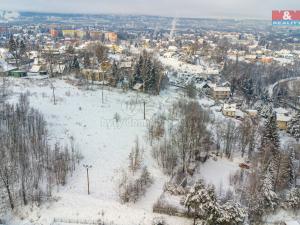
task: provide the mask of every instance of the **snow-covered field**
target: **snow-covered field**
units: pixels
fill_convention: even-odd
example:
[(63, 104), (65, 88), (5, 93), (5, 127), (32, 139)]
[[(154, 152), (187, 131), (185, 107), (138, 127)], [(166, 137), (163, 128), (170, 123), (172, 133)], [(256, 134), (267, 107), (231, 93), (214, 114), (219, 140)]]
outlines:
[[(122, 225), (150, 225), (154, 217), (164, 217), (169, 224), (176, 225), (192, 224), (189, 220), (182, 218), (156, 214), (152, 213), (152, 207), (162, 193), (164, 184), (170, 179), (161, 172), (152, 158), (149, 144), (146, 140), (147, 122), (154, 114), (168, 109), (171, 104), (182, 96), (179, 90), (170, 88), (162, 92), (160, 96), (150, 96), (130, 91), (125, 93), (122, 90), (104, 87), (104, 100), (102, 104), (102, 88), (96, 85), (88, 90), (71, 85), (69, 80), (53, 79), (25, 79), (9, 78), (11, 95), (8, 101), (12, 103), (17, 101), (20, 93), (30, 92), (30, 105), (43, 113), (48, 124), (50, 140), (53, 144), (58, 141), (62, 144), (69, 145), (73, 137), (76, 146), (84, 157), (74, 174), (69, 178), (66, 186), (58, 188), (54, 196), (54, 201), (45, 203), (40, 207), (29, 206), (20, 210), (17, 216), (11, 216), (11, 224), (36, 224), (47, 225), (52, 223), (55, 218), (60, 218), (64, 220), (88, 220), (95, 221), (102, 219)], [(144, 163), (148, 168), (155, 181), (138, 202), (129, 204), (121, 204), (118, 199), (117, 184), (121, 169), (128, 167), (128, 156), (137, 137), (144, 150)], [(238, 163), (225, 160), (216, 161), (210, 160), (199, 167), (196, 179), (203, 179), (208, 183), (214, 184), (218, 190), (221, 184), (225, 189), (230, 187), (229, 180), (230, 174), (238, 169)], [(87, 194), (87, 182), (84, 164), (93, 166), (89, 171), (90, 177), (90, 195)], [(214, 105), (214, 101), (204, 98), (198, 101), (203, 107), (208, 108)], [(55, 97), (58, 103), (54, 104), (50, 80), (55, 88)], [(146, 120), (143, 119), (143, 101), (146, 101)], [(114, 117), (117, 112), (120, 116), (120, 121), (116, 122)], [(223, 117), (221, 113), (215, 111), (216, 116)]]
[[(23, 223), (30, 222), (36, 224), (50, 224), (54, 218), (79, 219), (90, 219), (95, 220), (103, 218), (123, 225), (150, 224), (153, 218), (159, 216), (152, 213), (152, 206), (162, 192), (163, 185), (168, 178), (163, 175), (152, 159), (148, 144), (145, 140), (147, 125), (147, 120), (143, 120), (143, 109), (142, 104), (130, 105), (126, 102), (146, 101), (146, 119), (150, 118), (152, 114), (164, 108), (172, 102), (171, 95), (173, 100), (178, 96), (174, 92), (170, 95), (171, 90), (151, 99), (145, 95), (130, 92), (126, 93), (116, 89), (104, 89), (104, 103), (102, 104), (102, 93), (101, 88), (94, 87), (93, 90), (81, 90), (63, 80), (52, 80), (54, 85), (57, 104), (53, 105), (52, 91), (48, 80), (39, 80), (11, 79), (10, 89), (13, 93), (9, 101), (16, 102), (20, 93), (30, 91), (30, 105), (41, 111), (45, 116), (49, 128), (51, 142), (59, 141), (64, 144), (70, 144), (70, 138), (74, 138), (76, 146), (81, 152), (84, 158), (65, 187), (59, 187), (59, 191), (54, 196), (59, 200), (44, 204), (41, 208), (30, 208), (24, 209), (18, 214), (25, 219)], [(146, 194), (137, 204), (120, 205), (116, 191), (116, 182), (118, 178), (120, 169), (128, 166), (128, 156), (137, 137), (145, 150), (144, 157), (144, 162), (148, 167), (154, 179), (153, 185), (147, 190)], [(91, 194), (87, 195), (86, 171), (83, 167), (83, 164), (93, 165), (90, 171), (90, 186)], [(190, 223), (185, 219), (173, 217), (166, 217), (170, 224), (176, 224), (181, 225)], [(114, 120), (114, 113), (119, 113), (121, 119), (118, 123)]]

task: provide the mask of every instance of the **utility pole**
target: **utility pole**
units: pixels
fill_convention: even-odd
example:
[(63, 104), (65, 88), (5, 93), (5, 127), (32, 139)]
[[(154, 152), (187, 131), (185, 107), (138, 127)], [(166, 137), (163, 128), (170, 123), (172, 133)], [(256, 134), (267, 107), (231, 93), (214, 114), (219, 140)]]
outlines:
[(90, 190), (89, 179), (89, 169), (93, 167), (90, 165), (88, 165), (84, 164), (83, 167), (86, 168), (87, 178), (87, 182), (88, 196), (90, 194)]
[(146, 107), (145, 109), (146, 105), (146, 101), (144, 100), (143, 104), (144, 108), (143, 106), (144, 110), (144, 121), (146, 118)]
[(102, 104), (104, 104), (104, 73), (102, 73)]
[(107, 71), (108, 70), (107, 65), (108, 61), (105, 61), (101, 63), (101, 67), (100, 67), (102, 71), (102, 104), (104, 104), (104, 78), (105, 74)]

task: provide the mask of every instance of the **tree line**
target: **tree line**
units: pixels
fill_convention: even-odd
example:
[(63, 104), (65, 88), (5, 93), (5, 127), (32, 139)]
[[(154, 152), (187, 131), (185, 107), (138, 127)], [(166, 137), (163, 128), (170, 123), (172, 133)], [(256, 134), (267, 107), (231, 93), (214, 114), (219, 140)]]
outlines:
[(65, 185), (68, 175), (74, 171), (76, 166), (80, 159), (80, 155), (74, 145), (73, 140), (70, 146), (63, 147), (57, 142), (54, 147), (49, 143), (49, 139), (46, 121), (41, 113), (30, 106), (27, 94), (21, 94), (18, 103), (13, 105), (7, 103), (2, 105), (0, 112), (0, 181), (0, 187), (5, 197), (4, 206), (8, 204), (12, 210), (19, 205), (26, 205), (31, 202), (35, 202), (39, 204), (44, 200), (52, 196), (52, 190), (55, 185)]

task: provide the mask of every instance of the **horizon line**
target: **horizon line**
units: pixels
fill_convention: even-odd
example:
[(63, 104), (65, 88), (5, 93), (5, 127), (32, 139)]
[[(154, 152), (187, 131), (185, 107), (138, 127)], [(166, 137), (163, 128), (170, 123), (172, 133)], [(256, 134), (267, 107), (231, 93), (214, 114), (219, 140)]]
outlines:
[(247, 20), (268, 21), (272, 21), (272, 19), (259, 18), (245, 17), (241, 18), (224, 16), (216, 17), (217, 16), (208, 17), (210, 16), (204, 17), (198, 17), (178, 16), (172, 16), (157, 14), (150, 14), (152, 13), (147, 14), (141, 13), (142, 14), (136, 13), (123, 13), (103, 12), (98, 12), (100, 13), (92, 12), (65, 12), (51, 11), (26, 10), (22, 10), (2, 9), (0, 7), (0, 11), (9, 11), (21, 13), (36, 13), (45, 14), (72, 15), (90, 15), (95, 16), (106, 15), (127, 16), (138, 16), (157, 17), (168, 18), (189, 19), (201, 19), (222, 20)]

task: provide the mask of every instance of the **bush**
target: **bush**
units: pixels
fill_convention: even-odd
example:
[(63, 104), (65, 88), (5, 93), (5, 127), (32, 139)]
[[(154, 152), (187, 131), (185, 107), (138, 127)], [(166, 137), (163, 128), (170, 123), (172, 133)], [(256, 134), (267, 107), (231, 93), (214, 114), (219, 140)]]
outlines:
[(145, 194), (147, 188), (151, 185), (153, 181), (149, 172), (147, 168), (145, 167), (144, 167), (141, 172), (140, 176), (137, 177), (133, 177), (129, 175), (124, 171), (122, 172), (122, 176), (119, 185), (118, 189), (119, 193), (119, 196), (122, 203), (132, 202), (136, 202), (139, 198)]
[(298, 188), (294, 188), (290, 190), (287, 194), (285, 202), (283, 203), (283, 207), (288, 209), (292, 209), (295, 210), (300, 209), (300, 189)]
[(121, 118), (119, 114), (117, 113), (115, 113), (113, 118), (115, 118), (113, 119), (117, 122), (119, 122)]
[(191, 83), (187, 85), (186, 88), (186, 93), (189, 98), (195, 98), (197, 95), (197, 90), (195, 85), (193, 84), (195, 83)]
[(162, 217), (155, 217), (154, 219), (153, 217), (152, 225), (167, 225), (167, 224), (164, 218)]

